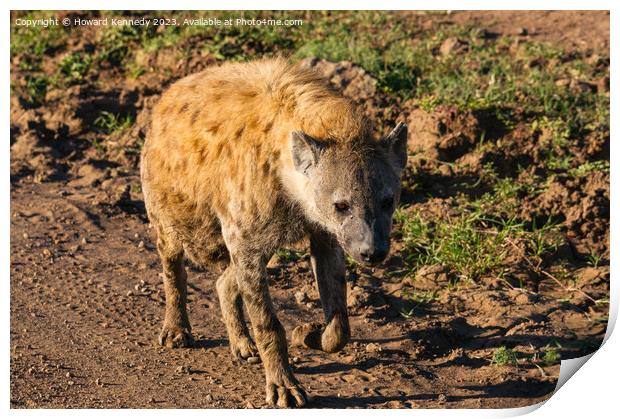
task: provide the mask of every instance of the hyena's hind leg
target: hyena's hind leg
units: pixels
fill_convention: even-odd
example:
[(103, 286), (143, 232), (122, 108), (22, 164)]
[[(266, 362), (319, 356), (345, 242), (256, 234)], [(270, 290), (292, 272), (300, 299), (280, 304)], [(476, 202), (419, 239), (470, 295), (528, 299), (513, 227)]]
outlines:
[(243, 304), (234, 273), (234, 269), (229, 266), (217, 281), (216, 286), (222, 312), (223, 319), (228, 332), (230, 348), (234, 356), (238, 359), (247, 359), (251, 357), (258, 357), (258, 351), (250, 336), (243, 314)]
[(158, 228), (158, 234), (157, 247), (163, 267), (165, 296), (166, 304), (165, 318), (162, 330), (159, 336), (159, 345), (175, 348), (182, 347), (189, 347), (193, 345), (193, 340), (186, 307), (187, 303), (187, 274), (184, 267), (184, 256), (183, 247), (179, 240), (175, 238), (174, 234), (166, 233), (164, 228)]

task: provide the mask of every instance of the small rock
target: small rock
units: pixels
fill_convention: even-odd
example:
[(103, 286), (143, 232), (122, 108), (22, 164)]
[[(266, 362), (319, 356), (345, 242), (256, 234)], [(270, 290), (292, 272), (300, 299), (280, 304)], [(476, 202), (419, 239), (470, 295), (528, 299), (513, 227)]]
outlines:
[(177, 373), (181, 373), (190, 374), (191, 372), (190, 368), (187, 366), (179, 366), (175, 368), (175, 372)]
[(95, 384), (98, 386), (102, 386), (104, 385), (100, 378), (98, 378), (95, 380)]
[(444, 394), (439, 394), (438, 399), (439, 402), (443, 403), (447, 401), (447, 396)]
[(295, 294), (295, 298), (297, 302), (297, 303), (302, 304), (307, 303), (309, 299), (305, 291), (297, 291)]
[(596, 84), (597, 90), (599, 94), (604, 94), (609, 92), (610, 88), (610, 78), (608, 77), (602, 77), (602, 78), (598, 80)]
[(366, 352), (380, 352), (382, 351), (382, 347), (378, 344), (374, 343), (368, 343), (365, 348)]
[(442, 44), (439, 51), (444, 57), (451, 54), (460, 52), (466, 49), (468, 43), (462, 41), (455, 37), (450, 37), (445, 40)]
[(581, 93), (586, 93), (595, 92), (597, 89), (596, 85), (588, 82), (587, 81), (572, 79), (569, 85), (569, 88), (573, 91)]
[(67, 372), (66, 375), (67, 378), (71, 378), (72, 376), (71, 372)]
[(260, 357), (250, 357), (246, 359), (249, 364), (256, 364), (260, 363), (261, 360)]
[(23, 238), (27, 240), (28, 238), (29, 240), (29, 235), (27, 233), (23, 233)]
[(67, 384), (70, 386), (76, 385), (75, 384), (75, 382), (70, 380)]
[(211, 394), (207, 394), (205, 397), (205, 400), (208, 402), (212, 402), (213, 400), (213, 398)]
[(528, 35), (528, 31), (526, 28), (522, 27), (517, 27), (515, 30), (515, 34), (519, 36), (524, 36)]
[(300, 358), (296, 356), (297, 357), (293, 357), (292, 359), (293, 363), (298, 363), (300, 362)]
[(144, 248), (145, 246), (144, 241), (141, 240), (138, 244), (138, 248)]
[(387, 403), (387, 407), (391, 409), (401, 409), (405, 407), (406, 407), (402, 401), (396, 400), (392, 400)]
[(248, 409), (254, 409), (256, 408), (252, 403), (251, 401), (247, 401), (245, 405), (245, 408)]

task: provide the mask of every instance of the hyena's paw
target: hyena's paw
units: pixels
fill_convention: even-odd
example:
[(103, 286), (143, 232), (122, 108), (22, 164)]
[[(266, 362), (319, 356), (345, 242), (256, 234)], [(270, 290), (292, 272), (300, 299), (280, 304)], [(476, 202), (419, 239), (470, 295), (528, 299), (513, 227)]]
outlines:
[(349, 336), (348, 327), (341, 327), (341, 323), (337, 322), (332, 322), (326, 326), (316, 323), (304, 324), (295, 328), (292, 334), (292, 343), (297, 346), (314, 349), (321, 350), (325, 352), (331, 353), (340, 351), (348, 342)]
[(239, 360), (254, 360), (256, 359), (260, 360), (259, 355), (257, 348), (252, 339), (247, 336), (241, 336), (234, 338), (229, 338), (229, 342), (231, 351), (234, 357)]
[(191, 332), (189, 328), (184, 328), (177, 326), (169, 326), (165, 324), (164, 325), (159, 337), (158, 341), (160, 345), (165, 346), (171, 348), (185, 348), (193, 346), (194, 342)]
[(301, 407), (305, 406), (308, 401), (308, 397), (304, 388), (291, 374), (277, 374), (281, 377), (277, 380), (271, 380), (267, 377), (266, 394), (266, 402), (270, 405), (282, 408)]

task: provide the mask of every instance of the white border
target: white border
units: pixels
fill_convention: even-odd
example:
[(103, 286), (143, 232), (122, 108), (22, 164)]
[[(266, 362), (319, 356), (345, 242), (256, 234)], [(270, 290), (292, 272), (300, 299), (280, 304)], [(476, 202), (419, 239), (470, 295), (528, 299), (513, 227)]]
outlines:
[[(338, 411), (338, 415), (348, 416), (372, 416), (385, 414), (409, 419), (413, 415), (420, 417), (502, 417), (519, 415), (535, 410), (530, 416), (544, 418), (550, 415), (581, 418), (593, 415), (608, 418), (616, 406), (617, 394), (615, 379), (619, 371), (617, 356), (620, 352), (620, 342), (617, 335), (610, 335), (616, 322), (618, 310), (618, 290), (617, 281), (612, 282), (610, 319), (604, 347), (592, 356), (588, 366), (577, 373), (577, 377), (569, 381), (539, 409), (540, 405), (517, 409), (485, 410), (390, 410)], [(428, 2), (399, 0), (385, 0), (378, 2), (345, 0), (337, 3), (323, 0), (307, 1), (292, 0), (255, 2), (238, 0), (229, 0), (224, 3), (181, 0), (170, 2), (158, 0), (131, 2), (132, 9), (159, 10), (175, 9), (180, 10), (310, 10), (324, 9), (337, 10), (361, 10), (366, 9), (389, 10), (499, 10), (497, 1), (441, 1)], [(234, 416), (258, 418), (288, 415), (293, 412), (278, 410), (90, 410), (9, 410), (10, 415), (29, 417), (51, 417), (60, 414), (69, 417), (82, 417), (86, 414), (93, 417), (146, 415), (165, 418), (174, 417)], [(8, 411), (10, 382), (9, 366), (10, 294), (10, 252), (9, 239), (10, 217), (10, 184), (7, 180), (2, 186), (3, 198), (0, 202), (0, 211), (4, 216), (0, 222), (0, 228), (4, 238), (1, 244), (0, 261), (5, 292), (0, 297), (4, 307), (2, 331), (6, 339), (2, 348), (4, 362), (1, 367), (4, 379), (3, 404)], [(611, 68), (617, 68), (616, 45), (620, 35), (617, 2), (593, 0), (587, 2), (570, 0), (558, 1), (522, 0), (501, 2), (501, 9), (522, 10), (611, 10)], [(23, 0), (10, 2), (5, 6), (7, 12), (12, 9), (52, 10), (99, 9), (127, 9), (127, 1), (114, 0), (102, 1), (69, 0), (54, 2)], [(10, 28), (8, 24), (4, 31), (3, 49), (5, 82), (2, 87), (5, 118), (1, 120), (6, 143), (9, 148), (9, 100), (10, 61), (9, 50)], [(617, 160), (618, 147), (614, 146), (617, 110), (613, 98), (611, 104), (611, 163)], [(618, 230), (612, 221), (611, 269), (614, 273), (617, 262), (616, 239)], [(0, 156), (0, 166), (5, 174), (9, 174), (9, 149)], [(612, 163), (611, 180), (611, 196), (616, 197), (618, 176)], [(300, 410), (293, 413), (300, 418), (326, 413), (320, 410)], [(618, 91), (618, 80), (611, 76), (611, 91)], [(611, 200), (611, 214), (617, 214), (617, 201)]]

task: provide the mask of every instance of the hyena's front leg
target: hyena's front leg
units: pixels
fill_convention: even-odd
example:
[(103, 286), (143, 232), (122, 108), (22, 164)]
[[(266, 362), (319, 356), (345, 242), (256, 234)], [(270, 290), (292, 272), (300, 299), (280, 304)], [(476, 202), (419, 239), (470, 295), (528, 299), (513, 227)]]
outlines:
[(222, 312), (223, 319), (228, 332), (230, 349), (234, 356), (239, 359), (245, 359), (258, 356), (258, 351), (249, 334), (244, 318), (243, 313), (242, 298), (238, 288), (234, 267), (229, 266), (217, 281), (216, 286)]
[(164, 324), (161, 332), (159, 336), (159, 345), (175, 348), (178, 347), (188, 347), (193, 345), (193, 339), (191, 333), (191, 327), (189, 322), (186, 308), (187, 302), (187, 275), (183, 263), (183, 250), (182, 245), (171, 238), (165, 237), (161, 231), (158, 237), (157, 247), (163, 267), (166, 307)]
[(346, 301), (346, 288), (344, 252), (333, 236), (326, 232), (318, 231), (311, 234), (311, 262), (315, 278), (318, 286), (325, 319), (325, 325), (313, 324), (305, 324), (293, 329), (293, 341), (295, 345), (321, 350), (327, 352), (337, 352), (345, 346), (350, 337), (350, 332)]
[[(257, 346), (264, 366), (266, 379), (266, 399), (267, 403), (281, 407), (300, 407), (306, 404), (307, 398), (305, 391), (293, 374), (288, 361), (288, 354), (286, 336), (285, 332), (275, 313), (269, 293), (265, 265), (263, 261), (253, 257), (248, 258), (231, 252), (232, 260), (231, 267), (234, 271), (240, 291), (252, 325)], [(240, 252), (246, 255), (250, 252)]]

